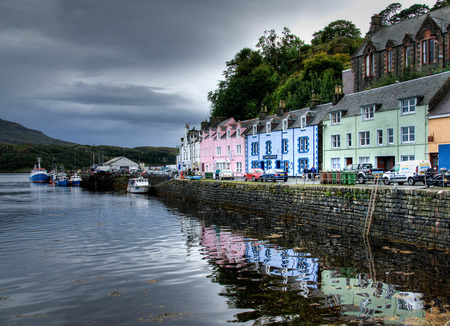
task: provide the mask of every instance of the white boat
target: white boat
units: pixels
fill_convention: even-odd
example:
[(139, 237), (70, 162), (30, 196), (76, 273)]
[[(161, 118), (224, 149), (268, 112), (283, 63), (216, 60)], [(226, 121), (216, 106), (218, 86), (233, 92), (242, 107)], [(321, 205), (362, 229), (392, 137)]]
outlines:
[(128, 183), (127, 192), (134, 193), (148, 193), (150, 185), (149, 184), (148, 179), (146, 179), (142, 177), (137, 177), (139, 178), (130, 178)]
[(69, 181), (69, 185), (72, 186), (80, 186), (82, 180), (81, 176), (77, 173), (74, 173), (74, 174), (70, 176)]

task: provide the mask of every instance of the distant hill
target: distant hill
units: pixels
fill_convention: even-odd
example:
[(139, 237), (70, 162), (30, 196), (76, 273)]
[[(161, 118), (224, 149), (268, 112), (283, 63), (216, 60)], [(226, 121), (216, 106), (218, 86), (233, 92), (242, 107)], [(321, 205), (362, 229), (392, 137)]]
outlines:
[(19, 144), (24, 143), (38, 145), (75, 145), (75, 143), (70, 142), (52, 138), (47, 136), (43, 133), (39, 131), (35, 130), (29, 129), (17, 123), (4, 120), (0, 119), (0, 143), (7, 144)]

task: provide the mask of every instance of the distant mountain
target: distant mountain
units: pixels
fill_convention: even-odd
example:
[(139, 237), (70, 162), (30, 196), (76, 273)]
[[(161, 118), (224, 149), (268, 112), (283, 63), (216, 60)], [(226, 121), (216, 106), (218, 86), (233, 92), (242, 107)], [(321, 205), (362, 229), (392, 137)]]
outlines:
[(70, 142), (52, 138), (47, 136), (43, 133), (39, 131), (35, 130), (29, 129), (17, 123), (12, 122), (0, 119), (0, 143), (7, 144), (19, 144), (24, 143), (38, 145), (75, 145), (75, 143)]

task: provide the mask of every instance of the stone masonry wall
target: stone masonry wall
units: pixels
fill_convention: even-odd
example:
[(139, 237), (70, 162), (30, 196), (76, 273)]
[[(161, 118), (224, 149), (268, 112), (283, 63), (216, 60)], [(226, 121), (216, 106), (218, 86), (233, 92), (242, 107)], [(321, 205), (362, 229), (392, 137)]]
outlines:
[[(153, 188), (153, 193), (162, 196), (177, 197), (186, 200), (199, 201), (211, 205), (216, 205), (232, 210), (246, 211), (267, 218), (287, 220), (300, 224), (305, 224), (315, 227), (337, 230), (344, 233), (362, 234), (367, 213), (372, 187), (311, 185), (293, 186), (287, 185), (205, 181), (179, 180), (174, 180)], [(370, 236), (378, 238), (386, 238), (396, 241), (410, 243), (415, 245), (449, 250), (450, 239), (449, 235), (450, 217), (450, 191), (446, 190), (423, 189), (397, 190), (390, 187), (380, 187), (377, 192), (376, 203), (371, 227)]]

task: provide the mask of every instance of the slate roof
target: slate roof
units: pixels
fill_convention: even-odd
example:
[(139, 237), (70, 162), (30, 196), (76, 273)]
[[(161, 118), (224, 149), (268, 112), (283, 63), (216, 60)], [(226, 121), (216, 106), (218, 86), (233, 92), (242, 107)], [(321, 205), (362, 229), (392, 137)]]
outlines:
[(416, 36), (416, 35), (428, 15), (429, 15), (440, 28), (442, 32), (445, 32), (450, 23), (450, 5), (437, 10), (432, 11), (426, 14), (389, 26), (383, 27), (367, 39), (353, 56), (354, 57), (362, 56), (366, 45), (370, 40), (377, 50), (381, 50), (386, 48), (386, 44), (391, 40), (395, 46), (401, 45), (406, 34), (409, 34), (414, 41)]
[[(449, 83), (450, 77), (450, 71), (417, 79), (369, 90), (351, 94), (344, 96), (330, 112), (342, 111), (346, 111), (344, 117), (356, 116), (361, 114), (361, 107), (372, 104), (378, 104), (377, 112), (399, 109), (399, 105), (398, 100), (406, 98), (412, 98), (416, 97), (420, 100), (418, 105), (428, 104), (433, 98), (443, 87)], [(324, 120), (330, 120), (328, 115)]]

